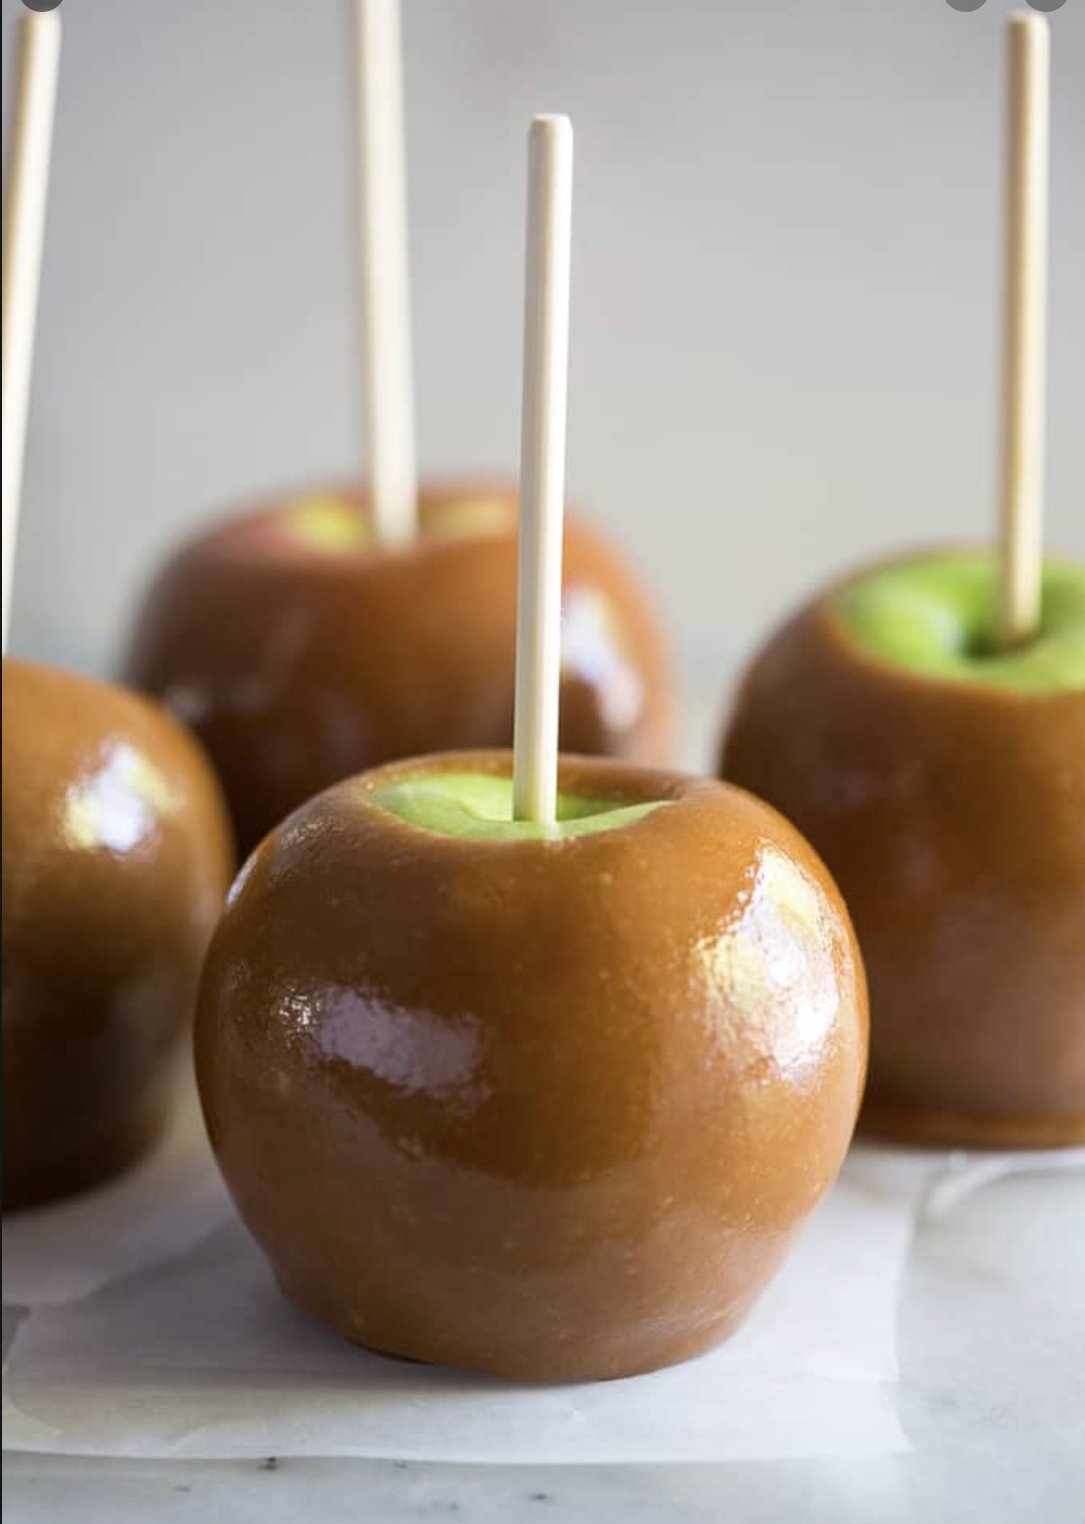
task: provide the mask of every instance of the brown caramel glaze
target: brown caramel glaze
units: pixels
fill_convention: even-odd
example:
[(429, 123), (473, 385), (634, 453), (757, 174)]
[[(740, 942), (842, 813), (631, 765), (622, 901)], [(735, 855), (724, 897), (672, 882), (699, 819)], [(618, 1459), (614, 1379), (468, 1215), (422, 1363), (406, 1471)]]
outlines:
[(239, 877), (207, 958), (196, 1024), (197, 1073), (211, 1141), (235, 1201), (289, 1296), (350, 1338), (379, 1351), (537, 1382), (617, 1378), (682, 1360), (713, 1346), (741, 1324), (803, 1221), (835, 1177), (851, 1138), (864, 1076), (867, 1035), (866, 986), (847, 913), (820, 860), (781, 816), (737, 788), (599, 759), (563, 758), (561, 788), (590, 797), (672, 801), (630, 826), (559, 841), (483, 841), (429, 833), (371, 803), (373, 788), (423, 770), (509, 772), (507, 752), (412, 759), (341, 783), (305, 805), (263, 843)]
[[(243, 853), (291, 810), (334, 781), (384, 761), (438, 750), (509, 745), (512, 738), (516, 596), (516, 496), (509, 488), (469, 483), (425, 491), (421, 505), (422, 533), (415, 544), (397, 551), (373, 546), (332, 554), (291, 540), (282, 531), (284, 504), (273, 505), (213, 528), (169, 560), (144, 601), (129, 648), (123, 675), (134, 686), (161, 698), (199, 734), (221, 775)], [(562, 744), (569, 750), (652, 763), (670, 761), (675, 737), (675, 700), (669, 660), (650, 602), (612, 545), (572, 518), (565, 535), (565, 610)], [(473, 537), (439, 538), (431, 530), (449, 504), (466, 499), (485, 499), (507, 508), (507, 523)], [(325, 495), (367, 506), (359, 493), (335, 488)]]
[(3, 1202), (5, 1209), (30, 1205), (82, 1189), (121, 1170), (144, 1151), (160, 1129), (179, 1040), (189, 1020), (202, 956), (222, 904), (233, 862), (225, 807), (213, 773), (194, 742), (158, 705), (114, 687), (32, 662), (3, 659)]
[(914, 674), (865, 651), (832, 608), (838, 587), (803, 610), (771, 640), (745, 676), (723, 748), (721, 773), (774, 804), (804, 832), (834, 874), (853, 915), (870, 982), (872, 1020), (870, 1076), (861, 1125), (868, 1130), (914, 1142), (958, 1146), (1046, 1146), (1085, 1142), (1085, 691), (1042, 696)]

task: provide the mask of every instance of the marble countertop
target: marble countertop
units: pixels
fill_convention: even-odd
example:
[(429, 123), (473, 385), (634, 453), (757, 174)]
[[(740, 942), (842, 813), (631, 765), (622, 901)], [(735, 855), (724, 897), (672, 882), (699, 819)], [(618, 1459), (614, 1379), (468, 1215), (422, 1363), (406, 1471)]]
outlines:
[(921, 1219), (909, 1258), (898, 1317), (900, 1377), (889, 1392), (912, 1449), (883, 1459), (653, 1466), (480, 1466), (398, 1462), (266, 1458), (259, 1462), (165, 1461), (97, 1461), (45, 1455), (5, 1455), (4, 1510), (10, 1524), (133, 1524), (147, 1520), (276, 1524), (280, 1520), (462, 1520), (464, 1524), (573, 1524), (621, 1520), (628, 1524), (715, 1524), (724, 1517), (750, 1524), (787, 1519), (817, 1524), (983, 1524), (1080, 1524), (1085, 1480), (1085, 1169), (1041, 1169), (997, 1180)]

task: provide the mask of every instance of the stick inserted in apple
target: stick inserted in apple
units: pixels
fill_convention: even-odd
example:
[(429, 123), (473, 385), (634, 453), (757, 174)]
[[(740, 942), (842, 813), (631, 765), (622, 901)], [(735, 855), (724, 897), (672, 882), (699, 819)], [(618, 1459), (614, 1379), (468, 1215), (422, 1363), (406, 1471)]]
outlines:
[[(123, 675), (136, 686), (162, 698), (198, 731), (219, 769), (245, 852), (295, 805), (336, 779), (382, 761), (443, 748), (510, 744), (512, 735), (517, 523), (515, 485), (483, 480), (422, 486), (416, 480), (408, 286), (405, 171), (398, 0), (358, 0), (360, 229), (365, 429), (369, 460), (369, 489), (325, 485), (223, 521), (184, 545), (167, 561), (144, 598), (129, 640)], [(676, 705), (668, 652), (653, 605), (617, 547), (575, 519), (566, 528), (563, 660), (563, 744), (570, 749), (647, 762), (668, 761), (674, 741)]]
[(233, 862), (225, 807), (216, 780), (195, 742), (160, 706), (115, 687), (6, 655), (12, 567), (15, 549), (60, 35), (58, 16), (28, 12), (22, 17), (3, 235), (3, 910), (3, 1203), (5, 1211), (71, 1193), (114, 1174), (144, 1152), (161, 1128), (206, 944), (221, 907)]
[(587, 1380), (640, 1372), (696, 1355), (731, 1333), (746, 1316), (842, 1163), (859, 1106), (867, 1044), (866, 986), (852, 930), (839, 894), (815, 853), (777, 813), (738, 789), (612, 760), (558, 756), (559, 631), (572, 136), (566, 117), (540, 117), (531, 125), (515, 749), (438, 755), (396, 762), (339, 783), (304, 805), (259, 846), (236, 883), (206, 962), (196, 1026), (197, 1074), (210, 1138), (234, 1200), (288, 1295), (351, 1339), (375, 1350), (527, 1380)]
[(746, 674), (724, 744), (721, 773), (778, 806), (810, 838), (841, 884), (859, 933), (871, 985), (871, 1073), (863, 1119), (874, 1129), (927, 1142), (1026, 1146), (1085, 1142), (1085, 562), (1041, 554), (1048, 100), (1048, 24), (1029, 12), (1009, 19), (1008, 194), (1000, 532), (998, 549), (926, 551), (860, 571), (817, 598), (773, 637)]

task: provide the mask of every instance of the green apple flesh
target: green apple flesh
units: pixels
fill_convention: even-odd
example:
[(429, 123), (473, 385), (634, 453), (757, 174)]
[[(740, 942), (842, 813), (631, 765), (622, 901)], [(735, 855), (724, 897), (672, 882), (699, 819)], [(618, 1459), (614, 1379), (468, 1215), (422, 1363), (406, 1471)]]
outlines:
[[(372, 527), (358, 502), (330, 494), (301, 497), (288, 504), (282, 512), (282, 526), (289, 536), (314, 551), (330, 555), (346, 554), (373, 547), (374, 541)], [(448, 540), (478, 537), (506, 532), (515, 525), (515, 512), (512, 504), (502, 499), (470, 496), (438, 502), (431, 506), (420, 527), (427, 540)]]
[(846, 585), (835, 597), (835, 611), (856, 640), (880, 658), (930, 677), (990, 684), (1031, 694), (1052, 694), (1085, 688), (1085, 564), (1049, 558), (1044, 564), (1040, 628), (1034, 638), (1019, 647), (1003, 651), (996, 649), (993, 638), (998, 571), (992, 554), (962, 551), (933, 553), (879, 568)]
[(310, 549), (332, 555), (362, 549), (372, 544), (372, 536), (368, 522), (357, 506), (332, 496), (321, 497), (311, 496), (290, 502), (282, 512), (282, 527), (289, 535)]
[(377, 805), (415, 826), (441, 835), (489, 840), (560, 839), (616, 829), (636, 823), (655, 809), (666, 806), (667, 801), (629, 802), (558, 793), (556, 822), (551, 824), (513, 819), (511, 778), (483, 773), (447, 771), (421, 774), (379, 787), (370, 796)]

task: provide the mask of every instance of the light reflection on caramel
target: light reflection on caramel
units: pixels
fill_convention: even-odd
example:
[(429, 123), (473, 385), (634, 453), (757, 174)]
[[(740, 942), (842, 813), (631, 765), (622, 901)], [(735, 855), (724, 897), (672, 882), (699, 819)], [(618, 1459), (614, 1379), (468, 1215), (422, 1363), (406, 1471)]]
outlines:
[(611, 602), (594, 588), (571, 586), (563, 595), (561, 657), (563, 672), (590, 683), (597, 693), (606, 726), (617, 733), (635, 726), (643, 708), (645, 697), (644, 685), (636, 670), (628, 663), (623, 650), (620, 629)]
[(364, 1072), (380, 1084), (405, 1095), (439, 1097), (471, 1109), (484, 1101), (489, 1090), (481, 1075), (482, 1057), (479, 1025), (468, 1016), (452, 1021), (422, 1010), (409, 1009), (374, 994), (363, 994), (347, 986), (325, 985), (314, 991), (293, 988), (280, 1002), (279, 1013), (292, 1043), (318, 1042), (323, 1056), (345, 1061), (353, 1071)]
[(744, 1042), (755, 1037), (768, 1079), (778, 1072), (790, 1080), (816, 1073), (838, 1013), (839, 987), (833, 968), (837, 939), (825, 921), (816, 888), (793, 862), (770, 846), (763, 848), (739, 914), (713, 939), (706, 939), (699, 950), (712, 1020), (720, 1027), (721, 1043), (730, 1048), (742, 1030)]
[(105, 743), (101, 765), (69, 786), (64, 797), (62, 829), (67, 842), (74, 850), (105, 850), (123, 854), (157, 835), (160, 815), (173, 813), (179, 801), (167, 782), (146, 756), (127, 742)]

